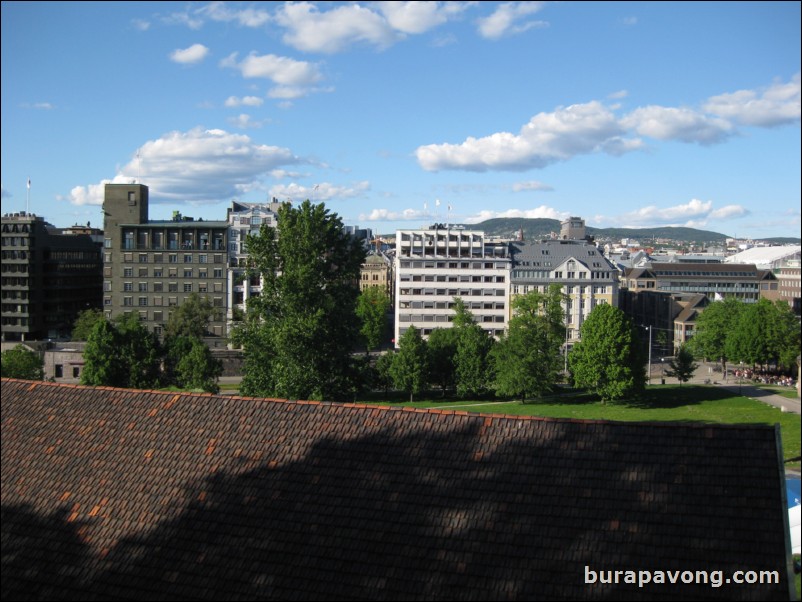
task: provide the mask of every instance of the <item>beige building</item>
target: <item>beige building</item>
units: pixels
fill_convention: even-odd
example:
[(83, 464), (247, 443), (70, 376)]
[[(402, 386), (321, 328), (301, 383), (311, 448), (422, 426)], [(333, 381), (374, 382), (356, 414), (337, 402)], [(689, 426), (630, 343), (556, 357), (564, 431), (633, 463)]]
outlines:
[(362, 264), (360, 272), (360, 291), (375, 286), (383, 290), (391, 301), (394, 299), (393, 290), (394, 280), (391, 260), (382, 254), (373, 252), (367, 255), (365, 262)]
[(561, 239), (557, 240), (548, 239), (536, 242), (510, 242), (510, 251), (512, 263), (511, 280), (511, 299), (534, 290), (545, 294), (551, 284), (559, 284), (567, 298), (564, 308), (567, 330), (567, 343), (569, 347), (579, 340), (580, 328), (594, 307), (601, 304), (618, 305), (618, 271), (596, 246), (584, 240)]

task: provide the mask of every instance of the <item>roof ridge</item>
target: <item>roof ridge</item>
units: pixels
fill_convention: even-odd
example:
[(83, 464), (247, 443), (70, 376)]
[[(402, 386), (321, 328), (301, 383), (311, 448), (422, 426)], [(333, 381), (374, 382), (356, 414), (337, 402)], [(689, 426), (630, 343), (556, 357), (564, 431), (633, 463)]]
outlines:
[(316, 405), (337, 406), (345, 408), (361, 410), (380, 410), (384, 412), (404, 412), (450, 416), (467, 416), (486, 419), (582, 424), (587, 425), (649, 426), (662, 428), (681, 426), (698, 429), (713, 428), (736, 429), (752, 429), (756, 427), (773, 429), (774, 425), (758, 423), (737, 423), (733, 424), (721, 423), (674, 421), (626, 421), (607, 419), (585, 419), (579, 418), (506, 414), (487, 412), (479, 412), (442, 408), (419, 408), (407, 406), (376, 404), (361, 402), (340, 402), (320, 400), (295, 400), (289, 399), (235, 395), (222, 395), (203, 392), (177, 391), (170, 391), (151, 389), (134, 389), (105, 386), (94, 386), (71, 383), (62, 383), (43, 381), (34, 381), (3, 377), (2, 382), (12, 382), (29, 383), (31, 388), (40, 386), (76, 389), (91, 389), (121, 392), (131, 394), (144, 393), (171, 396), (170, 406), (180, 397), (193, 397), (216, 398), (222, 400), (239, 400), (257, 402), (269, 402), (296, 405)]

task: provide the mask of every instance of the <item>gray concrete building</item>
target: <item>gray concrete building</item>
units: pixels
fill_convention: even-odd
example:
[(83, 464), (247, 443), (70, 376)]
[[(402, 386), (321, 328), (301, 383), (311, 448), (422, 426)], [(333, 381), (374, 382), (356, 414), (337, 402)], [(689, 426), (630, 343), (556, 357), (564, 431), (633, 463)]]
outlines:
[(62, 234), (41, 217), (25, 212), (3, 215), (2, 224), (0, 294), (2, 298), (0, 322), (3, 341), (25, 341), (68, 338), (77, 315), (83, 310), (100, 307), (102, 292), (101, 252), (98, 246), (88, 234)]
[(226, 347), (226, 330), (225, 325), (228, 288), (227, 266), (228, 222), (195, 220), (175, 212), (172, 220), (148, 220), (148, 187), (141, 184), (106, 184), (103, 208), (104, 216), (103, 306), (106, 318), (135, 312), (148, 329), (161, 336), (170, 315), (192, 292), (208, 298), (219, 311), (219, 318), (210, 323), (207, 342), (212, 349)]

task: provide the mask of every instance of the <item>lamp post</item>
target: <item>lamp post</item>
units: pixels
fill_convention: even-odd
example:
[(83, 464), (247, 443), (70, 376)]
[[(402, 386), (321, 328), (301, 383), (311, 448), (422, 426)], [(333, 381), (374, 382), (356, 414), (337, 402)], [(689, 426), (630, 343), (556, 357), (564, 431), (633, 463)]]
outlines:
[(652, 385), (652, 329), (651, 325), (643, 327), (649, 331), (649, 377), (648, 384)]

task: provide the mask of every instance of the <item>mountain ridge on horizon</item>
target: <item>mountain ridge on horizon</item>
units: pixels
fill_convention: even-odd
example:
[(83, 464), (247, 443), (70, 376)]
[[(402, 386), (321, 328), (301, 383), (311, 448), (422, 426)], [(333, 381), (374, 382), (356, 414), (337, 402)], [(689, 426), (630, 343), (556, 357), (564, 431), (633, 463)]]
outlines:
[[(680, 242), (711, 243), (723, 243), (732, 236), (713, 231), (679, 226), (666, 226), (635, 228), (597, 228), (588, 226), (585, 231), (597, 240), (607, 239), (635, 238), (644, 241), (651, 239), (667, 239)], [(515, 236), (522, 227), (525, 239), (530, 240), (549, 237), (552, 232), (560, 233), (561, 220), (546, 218), (492, 218), (481, 222), (469, 224), (459, 224), (467, 229), (482, 230), (488, 236)], [(784, 244), (800, 244), (802, 239), (789, 237), (773, 237), (752, 240), (766, 242), (778, 242)]]

